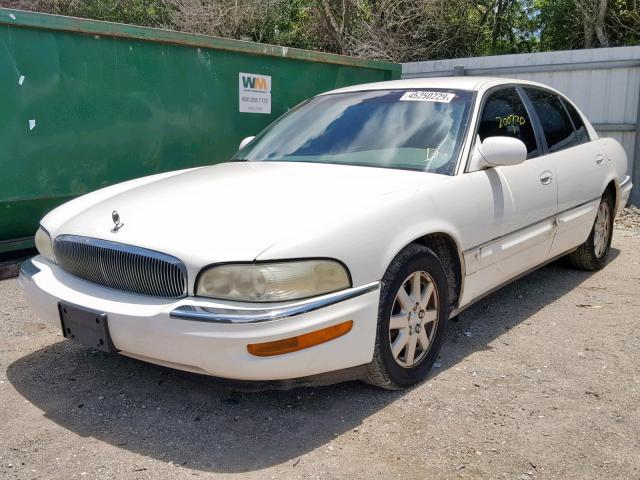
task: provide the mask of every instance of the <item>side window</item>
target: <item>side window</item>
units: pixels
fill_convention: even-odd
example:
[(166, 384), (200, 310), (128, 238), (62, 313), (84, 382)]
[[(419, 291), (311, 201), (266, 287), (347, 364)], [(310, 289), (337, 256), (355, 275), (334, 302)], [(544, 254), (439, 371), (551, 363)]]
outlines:
[(562, 99), (562, 102), (566, 108), (573, 122), (578, 139), (580, 144), (589, 142), (590, 140), (589, 135), (583, 120), (580, 115), (572, 104), (564, 99)]
[(506, 88), (494, 92), (489, 95), (484, 105), (477, 134), (483, 142), (486, 137), (507, 136), (519, 139), (527, 146), (528, 158), (536, 157), (539, 153), (532, 124), (523, 102), (515, 88)]
[(575, 146), (579, 144), (577, 136), (574, 131), (571, 121), (560, 99), (556, 94), (543, 90), (532, 88), (524, 88), (536, 112), (543, 129), (549, 151), (551, 153)]

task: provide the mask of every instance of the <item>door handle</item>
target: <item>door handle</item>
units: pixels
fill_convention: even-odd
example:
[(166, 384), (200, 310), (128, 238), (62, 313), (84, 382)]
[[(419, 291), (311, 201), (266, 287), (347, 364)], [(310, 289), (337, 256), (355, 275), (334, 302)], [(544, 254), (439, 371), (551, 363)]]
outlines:
[(598, 166), (600, 166), (604, 165), (605, 161), (605, 157), (601, 154), (598, 154), (596, 157), (595, 161)]
[(543, 185), (547, 185), (551, 184), (553, 179), (553, 175), (551, 171), (545, 171), (541, 173), (540, 177), (540, 181)]

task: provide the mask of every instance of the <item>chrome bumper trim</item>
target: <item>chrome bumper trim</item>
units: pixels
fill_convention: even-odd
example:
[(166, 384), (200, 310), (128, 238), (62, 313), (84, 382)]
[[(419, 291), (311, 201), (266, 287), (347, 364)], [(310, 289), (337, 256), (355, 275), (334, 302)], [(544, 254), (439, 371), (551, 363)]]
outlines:
[(41, 271), (32, 261), (32, 259), (25, 260), (20, 266), (19, 274), (24, 277), (30, 279), (36, 274)]
[(195, 305), (183, 305), (170, 312), (170, 317), (176, 319), (205, 322), (226, 323), (237, 324), (262, 322), (283, 319), (317, 310), (380, 289), (380, 282), (375, 282), (363, 286), (352, 288), (286, 305), (270, 307), (247, 308), (229, 307), (206, 307)]

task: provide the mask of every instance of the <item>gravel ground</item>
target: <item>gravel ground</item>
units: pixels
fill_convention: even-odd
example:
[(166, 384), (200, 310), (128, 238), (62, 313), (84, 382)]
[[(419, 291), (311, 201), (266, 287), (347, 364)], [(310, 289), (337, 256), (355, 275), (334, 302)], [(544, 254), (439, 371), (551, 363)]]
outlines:
[(384, 392), (356, 382), (328, 387), (279, 392), (239, 393), (218, 386), (208, 378), (149, 365), (120, 356), (103, 355), (63, 340), (57, 330), (41, 323), (28, 309), (16, 279), (0, 283), (0, 479), (61, 478), (116, 478), (139, 479), (207, 477), (281, 478), (423, 478), (586, 479), (591, 478), (640, 479), (640, 225), (638, 211), (628, 210), (618, 223), (610, 263), (603, 271), (589, 274), (553, 264), (525, 277), (475, 305), (451, 323), (440, 359), (428, 381), (406, 392)]

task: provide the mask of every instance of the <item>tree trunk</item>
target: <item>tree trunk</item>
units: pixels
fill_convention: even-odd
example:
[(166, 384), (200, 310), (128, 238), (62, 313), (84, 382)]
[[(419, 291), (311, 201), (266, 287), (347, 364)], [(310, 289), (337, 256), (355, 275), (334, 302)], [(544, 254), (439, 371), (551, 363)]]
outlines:
[(503, 7), (503, 0), (498, 0), (496, 3), (493, 26), (492, 35), (492, 41), (491, 43), (492, 51), (495, 52), (497, 41), (501, 28), (501, 19)]
[(608, 47), (610, 43), (605, 27), (605, 23), (609, 0), (575, 0), (576, 8), (582, 16), (583, 26), (584, 32), (585, 48), (594, 48), (596, 38), (600, 47)]
[[(342, 30), (339, 26), (333, 13), (330, 5), (329, 0), (320, 0), (325, 15), (329, 24), (332, 36), (336, 42), (339, 49), (340, 53), (345, 53), (342, 34)], [(343, 8), (344, 6), (344, 1), (347, 0), (343, 0)]]
[(609, 41), (607, 33), (605, 29), (605, 20), (608, 4), (608, 0), (597, 0), (597, 12), (595, 24), (595, 32), (601, 47), (609, 47)]
[(594, 31), (593, 26), (588, 15), (583, 15), (583, 19), (584, 41), (584, 48), (593, 48), (593, 43)]

